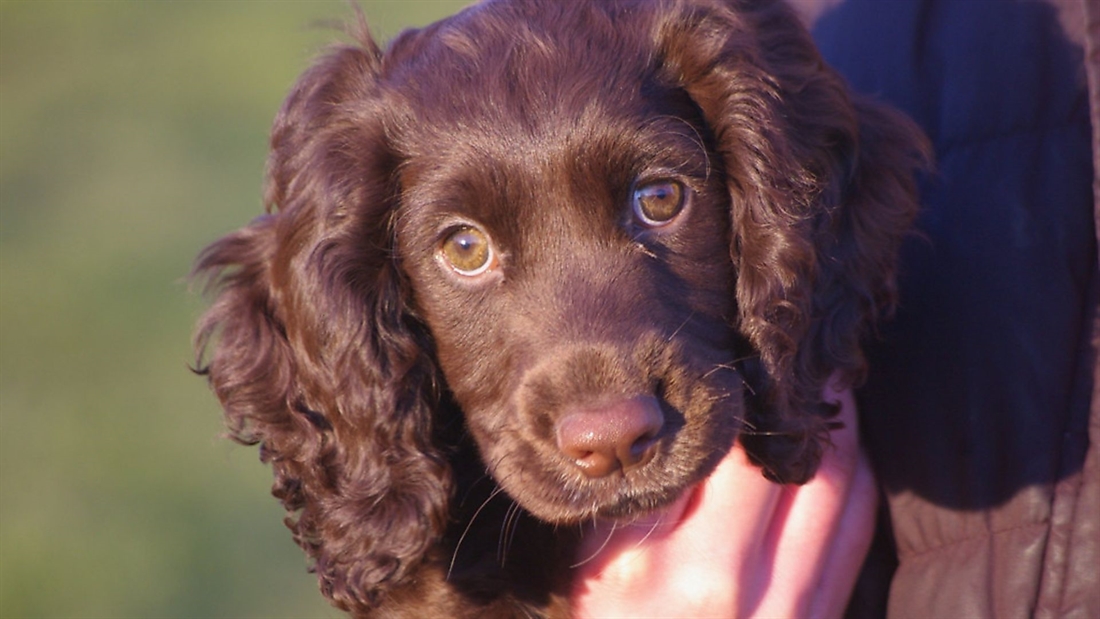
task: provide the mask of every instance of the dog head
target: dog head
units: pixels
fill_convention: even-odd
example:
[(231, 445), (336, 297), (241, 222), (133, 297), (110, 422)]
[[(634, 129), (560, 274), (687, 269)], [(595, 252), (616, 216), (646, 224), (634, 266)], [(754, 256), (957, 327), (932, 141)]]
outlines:
[(912, 123), (878, 106), (853, 100), (786, 7), (773, 2), (666, 1), (546, 2), (488, 1), (422, 30), (406, 32), (381, 51), (361, 26), (357, 44), (333, 49), (300, 78), (274, 124), (266, 197), (270, 213), (205, 250), (196, 271), (215, 275), (216, 302), (200, 326), (198, 346), (236, 438), (261, 445), (298, 542), (314, 557), (325, 590), (342, 608), (365, 608), (422, 561), (447, 526), (453, 483), (449, 443), (467, 427), (491, 475), (520, 505), (547, 522), (574, 522), (598, 516), (627, 518), (667, 504), (710, 472), (738, 434), (773, 479), (798, 483), (811, 477), (827, 430), (820, 386), (836, 370), (855, 383), (864, 369), (859, 340), (894, 299), (894, 260), (916, 207), (912, 174), (926, 148)]

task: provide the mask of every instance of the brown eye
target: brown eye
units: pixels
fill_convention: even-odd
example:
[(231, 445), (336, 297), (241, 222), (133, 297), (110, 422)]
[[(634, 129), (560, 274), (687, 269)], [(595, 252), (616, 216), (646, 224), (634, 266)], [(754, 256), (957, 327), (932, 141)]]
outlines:
[(659, 227), (667, 224), (680, 213), (684, 205), (684, 188), (681, 183), (670, 180), (665, 180), (642, 185), (634, 190), (632, 197), (633, 210), (638, 219), (645, 225), (651, 227)]
[(453, 269), (460, 274), (466, 276), (476, 276), (488, 270), (492, 264), (493, 252), (488, 237), (480, 230), (471, 226), (462, 226), (453, 231), (443, 242), (441, 249), (441, 255), (444, 261)]

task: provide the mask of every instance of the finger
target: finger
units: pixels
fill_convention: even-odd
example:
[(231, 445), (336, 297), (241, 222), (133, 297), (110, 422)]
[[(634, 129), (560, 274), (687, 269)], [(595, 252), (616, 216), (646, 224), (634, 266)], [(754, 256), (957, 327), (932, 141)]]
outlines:
[[(761, 575), (768, 581), (756, 591), (764, 591), (763, 597), (750, 610), (760, 616), (806, 616), (821, 595), (821, 584), (829, 565), (837, 554), (858, 554), (855, 567), (828, 580), (829, 585), (843, 584), (851, 573), (853, 582), (871, 535), (872, 529), (850, 531), (845, 521), (860, 466), (859, 461), (858, 434), (854, 399), (850, 390), (831, 390), (823, 394), (828, 400), (841, 404), (838, 419), (843, 425), (830, 433), (831, 445), (826, 448), (820, 467), (813, 480), (801, 487), (788, 486), (767, 534), (773, 558), (770, 571)], [(859, 542), (856, 548), (849, 548), (839, 543), (841, 528), (845, 529), (844, 543)], [(865, 535), (867, 541), (847, 539)], [(847, 598), (848, 589), (839, 596)]]
[(873, 538), (878, 500), (878, 490), (869, 461), (865, 453), (861, 453), (848, 495), (848, 499), (832, 547), (822, 571), (820, 584), (817, 588), (818, 594), (813, 600), (808, 617), (839, 617), (843, 615)]
[[(741, 541), (730, 550), (742, 556), (749, 551), (758, 552), (763, 543), (770, 522), (783, 493), (783, 486), (769, 481), (761, 474), (759, 467), (751, 463), (746, 453), (738, 443), (719, 464), (714, 474), (704, 482), (697, 500), (698, 513), (687, 523), (687, 529), (714, 553), (713, 541), (735, 535)], [(730, 531), (732, 523), (736, 523), (737, 531)]]
[(695, 603), (689, 616), (703, 616), (709, 613), (722, 617), (730, 617), (733, 610), (744, 607), (743, 598), (752, 594), (760, 565), (769, 559), (765, 542), (768, 528), (783, 494), (783, 487), (764, 478), (759, 468), (750, 462), (743, 449), (737, 446), (720, 462), (716, 470), (698, 489), (681, 522), (669, 536), (667, 544), (662, 544), (658, 553), (651, 555), (653, 561), (662, 563), (667, 584)]

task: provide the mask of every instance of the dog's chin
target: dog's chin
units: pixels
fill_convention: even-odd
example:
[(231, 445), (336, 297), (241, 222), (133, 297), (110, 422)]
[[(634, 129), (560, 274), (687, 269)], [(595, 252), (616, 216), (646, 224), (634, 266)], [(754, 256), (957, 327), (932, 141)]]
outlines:
[(601, 510), (592, 517), (596, 520), (621, 524), (644, 526), (651, 524), (678, 522), (694, 501), (699, 485), (693, 484), (678, 490), (667, 489), (658, 496), (633, 497), (616, 505)]
[(701, 498), (702, 482), (691, 485), (681, 492), (667, 504), (644, 511), (631, 511), (624, 515), (612, 516), (601, 516), (595, 519), (595, 529), (609, 528), (613, 529), (626, 526), (650, 530), (660, 529), (662, 533), (666, 533), (688, 518), (693, 513)]
[(602, 530), (612, 530), (622, 527), (653, 529), (659, 527), (661, 531), (668, 532), (689, 517), (699, 499), (701, 483), (694, 483), (678, 490), (666, 489), (659, 493), (625, 497), (615, 503), (604, 505), (598, 508), (576, 511), (559, 509), (549, 513), (532, 512), (536, 517), (558, 525), (580, 525), (585, 533)]
[(570, 492), (560, 486), (540, 492), (531, 487), (516, 489), (504, 488), (518, 504), (538, 519), (557, 525), (581, 524), (596, 521), (627, 523), (645, 522), (655, 519), (666, 520), (670, 516), (678, 516), (685, 508), (699, 483), (713, 467), (707, 467), (676, 481), (667, 480), (648, 488), (626, 483), (615, 484), (611, 479), (595, 487), (580, 488)]

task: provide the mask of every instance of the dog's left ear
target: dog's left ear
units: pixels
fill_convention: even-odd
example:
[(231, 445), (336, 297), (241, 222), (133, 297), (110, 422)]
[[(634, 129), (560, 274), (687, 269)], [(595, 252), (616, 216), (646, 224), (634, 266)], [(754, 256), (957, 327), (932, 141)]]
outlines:
[(859, 345), (878, 317), (895, 304), (895, 264), (901, 242), (910, 227), (918, 206), (914, 172), (927, 164), (929, 145), (916, 125), (900, 114), (873, 103), (853, 101), (842, 79), (824, 64), (809, 35), (791, 11), (781, 2), (755, 1), (687, 3), (680, 14), (657, 24), (656, 37), (666, 79), (684, 89), (700, 108), (723, 161), (731, 198), (731, 256), (736, 268), (739, 329), (759, 356), (764, 384), (755, 386), (765, 412), (741, 439), (771, 479), (800, 484), (814, 475), (827, 434), (828, 406), (821, 402), (822, 385), (836, 369), (850, 385), (862, 380), (865, 362)]

